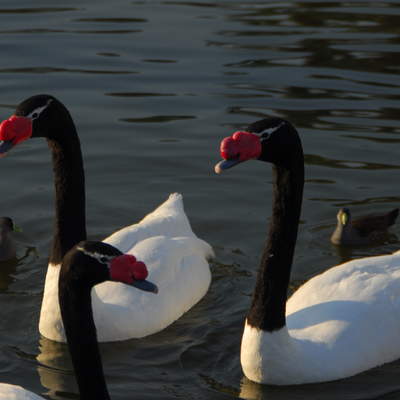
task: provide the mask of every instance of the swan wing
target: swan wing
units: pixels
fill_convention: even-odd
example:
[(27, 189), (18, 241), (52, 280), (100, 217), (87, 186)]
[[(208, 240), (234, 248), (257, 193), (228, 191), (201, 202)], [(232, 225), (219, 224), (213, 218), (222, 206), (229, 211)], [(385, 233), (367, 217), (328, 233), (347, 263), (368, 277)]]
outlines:
[(211, 279), (211, 275), (206, 256), (212, 252), (211, 247), (203, 241), (197, 238), (156, 236), (138, 243), (128, 251), (147, 264), (149, 272), (149, 279), (157, 285), (159, 290), (157, 296), (120, 283), (106, 282), (95, 287), (92, 293), (92, 299), (95, 321), (100, 341), (111, 341), (142, 337), (160, 331), (173, 322), (200, 300), (207, 292)]
[(168, 199), (152, 212), (147, 215), (139, 222), (123, 228), (114, 233), (103, 241), (116, 247), (121, 251), (125, 253), (129, 251), (136, 243), (153, 236), (161, 235), (171, 237), (179, 236), (196, 237), (192, 230), (188, 219), (184, 210), (182, 194), (172, 193)]
[(319, 381), (343, 378), (400, 358), (400, 253), (359, 259), (332, 268), (308, 281), (296, 291), (287, 303), (287, 325), (290, 335), (294, 339), (300, 354), (303, 354), (304, 361), (308, 366), (310, 377), (303, 381)]
[(399, 305), (400, 297), (400, 251), (393, 254), (381, 256), (369, 257), (353, 260), (329, 269), (323, 273), (312, 278), (303, 285), (292, 295), (287, 304), (287, 316), (299, 310), (314, 306), (318, 304), (337, 301), (348, 301), (361, 302), (371, 304), (374, 302), (385, 301), (393, 305)]

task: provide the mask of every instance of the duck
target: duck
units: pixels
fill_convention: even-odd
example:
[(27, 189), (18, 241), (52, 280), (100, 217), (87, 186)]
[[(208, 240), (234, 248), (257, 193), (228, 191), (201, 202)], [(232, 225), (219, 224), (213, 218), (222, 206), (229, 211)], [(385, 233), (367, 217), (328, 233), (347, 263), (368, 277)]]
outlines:
[(16, 258), (16, 247), (15, 242), (13, 237), (13, 233), (15, 229), (13, 220), (9, 217), (0, 217), (0, 262), (5, 261)]
[(398, 208), (392, 210), (384, 214), (369, 215), (365, 215), (353, 220), (351, 216), (351, 211), (347, 208), (341, 208), (337, 214), (337, 225), (330, 239), (333, 244), (341, 246), (358, 246), (376, 244), (384, 241), (388, 237), (388, 233), (387, 229), (394, 224), (398, 216), (399, 212)]
[[(184, 210), (182, 194), (172, 193), (167, 200), (137, 223), (124, 227), (103, 240), (123, 252), (137, 254), (146, 264), (160, 290), (159, 296), (145, 299), (145, 303), (138, 307), (138, 293), (130, 287), (108, 282), (95, 286), (92, 295), (92, 303), (99, 342), (111, 342), (143, 337), (159, 332), (171, 324), (197, 303), (206, 293), (212, 279), (208, 261), (214, 254), (210, 245), (196, 236), (193, 232)], [(39, 331), (46, 338), (59, 342), (66, 342), (58, 300), (58, 282), (61, 261), (67, 252), (80, 241), (87, 239), (85, 213), (85, 183), (83, 161), (79, 137), (73, 120), (66, 106), (52, 95), (35, 95), (25, 100), (18, 105), (14, 114), (0, 124), (0, 154), (4, 157), (11, 149), (30, 138), (42, 137), (46, 138), (52, 155), (55, 191), (55, 221), (52, 247), (50, 254), (39, 321)]]
[(357, 259), (329, 268), (324, 272), (311, 278), (296, 290), (288, 299), (287, 295), (297, 236), (303, 196), (304, 178), (304, 157), (301, 139), (296, 129), (289, 121), (278, 118), (268, 118), (251, 123), (245, 130), (237, 132), (221, 141), (220, 152), (223, 160), (216, 164), (215, 170), (218, 174), (249, 160), (258, 160), (272, 164), (273, 184), (272, 217), (266, 241), (263, 247), (250, 307), (246, 315), (241, 343), (240, 360), (244, 375), (250, 380), (261, 384), (280, 385), (294, 385), (330, 381), (346, 378), (400, 358), (400, 260), (400, 251), (391, 254)]
[[(65, 329), (69, 351), (77, 382), (81, 400), (110, 400), (110, 396), (106, 385), (93, 315), (91, 292), (93, 287), (107, 281), (111, 281), (118, 285), (128, 286), (137, 291), (139, 296), (143, 298), (158, 293), (158, 287), (146, 279), (149, 273), (145, 264), (131, 254), (124, 254), (114, 247), (103, 242), (87, 241), (81, 241), (67, 252), (60, 267), (59, 292), (59, 300), (63, 322)], [(34, 393), (16, 385), (0, 383), (0, 399), (9, 400), (38, 400), (45, 399)], [(141, 303), (136, 304), (139, 308)]]

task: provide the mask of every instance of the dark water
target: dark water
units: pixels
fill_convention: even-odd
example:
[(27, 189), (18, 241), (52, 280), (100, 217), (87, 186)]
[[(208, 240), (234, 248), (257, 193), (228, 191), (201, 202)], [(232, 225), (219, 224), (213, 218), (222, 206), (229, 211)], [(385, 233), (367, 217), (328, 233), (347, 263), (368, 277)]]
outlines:
[[(181, 319), (161, 333), (145, 339), (102, 345), (107, 382), (113, 399), (349, 399), (400, 399), (400, 362), (392, 363), (352, 378), (331, 383), (293, 387), (262, 387), (243, 378), (239, 361), (239, 348), (244, 315), (248, 307), (271, 206), (270, 167), (253, 161), (223, 176), (216, 176), (213, 171), (221, 138), (257, 119), (276, 115), (293, 121), (301, 133), (306, 157), (306, 180), (302, 218), (293, 274), (293, 287), (329, 267), (349, 258), (390, 252), (400, 247), (395, 236), (390, 244), (341, 253), (328, 242), (338, 207), (349, 206), (355, 214), (387, 210), (400, 205), (398, 184), (400, 128), (399, 117), (400, 1), (287, 1), (195, 1), (69, 1), (63, 5), (52, 1), (2, 0), (0, 7), (0, 119), (8, 117), (16, 104), (32, 94), (51, 93), (65, 103), (73, 115), (82, 140), (87, 180), (88, 237), (101, 239), (118, 228), (138, 220), (164, 200), (171, 191), (184, 193), (185, 207), (196, 233), (214, 246), (217, 256), (212, 266), (213, 283), (206, 297)], [(53, 219), (53, 187), (49, 152), (44, 140), (30, 140), (1, 161), (2, 190), (0, 200), (0, 214), (12, 216), (24, 231), (17, 236), (21, 261), (2, 266), (0, 277), (0, 381), (20, 384), (51, 399), (78, 398), (66, 348), (38, 337), (37, 326)], [(391, 231), (400, 237), (400, 224)]]

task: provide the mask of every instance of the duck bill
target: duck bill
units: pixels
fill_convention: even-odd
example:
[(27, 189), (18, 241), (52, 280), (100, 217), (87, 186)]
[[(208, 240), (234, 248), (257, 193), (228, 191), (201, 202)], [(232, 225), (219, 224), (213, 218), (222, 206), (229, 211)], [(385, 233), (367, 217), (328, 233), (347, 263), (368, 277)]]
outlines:
[(0, 157), (4, 157), (13, 146), (13, 144), (11, 140), (6, 140), (4, 141), (0, 141)]
[(214, 169), (217, 174), (221, 174), (224, 170), (231, 168), (237, 165), (242, 162), (244, 162), (238, 159), (230, 159), (228, 160), (223, 160), (216, 164), (214, 168)]
[(158, 288), (156, 285), (149, 281), (145, 280), (135, 280), (131, 285), (141, 290), (154, 293), (155, 294), (159, 293), (158, 292)]

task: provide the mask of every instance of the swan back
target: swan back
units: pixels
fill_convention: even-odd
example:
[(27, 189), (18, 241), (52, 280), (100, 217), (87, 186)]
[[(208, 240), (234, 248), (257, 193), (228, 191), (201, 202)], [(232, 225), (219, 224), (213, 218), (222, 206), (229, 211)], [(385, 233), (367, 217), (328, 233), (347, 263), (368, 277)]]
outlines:
[(102, 241), (117, 247), (121, 252), (128, 252), (137, 243), (150, 237), (160, 235), (169, 237), (182, 236), (197, 238), (193, 232), (184, 210), (182, 195), (177, 193), (172, 193), (168, 199), (152, 212), (146, 215), (140, 222), (123, 228), (119, 230)]

